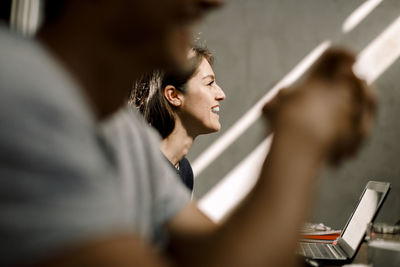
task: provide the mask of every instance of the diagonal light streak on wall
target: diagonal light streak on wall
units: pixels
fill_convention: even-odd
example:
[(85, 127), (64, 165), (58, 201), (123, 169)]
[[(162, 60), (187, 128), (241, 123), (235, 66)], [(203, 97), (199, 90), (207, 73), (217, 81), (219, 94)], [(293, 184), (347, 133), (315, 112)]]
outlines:
[(375, 9), (383, 0), (367, 0), (359, 7), (347, 18), (343, 24), (342, 29), (343, 33), (347, 33), (351, 31)]
[(358, 75), (366, 80), (370, 84), (374, 82), (378, 78), (397, 60), (400, 55), (400, 17), (399, 17), (386, 29), (375, 39), (359, 54), (357, 62), (354, 67), (354, 72)]
[[(288, 86), (299, 78), (330, 45), (330, 41), (325, 41), (316, 48), (307, 56), (289, 73), (276, 85), (259, 101), (232, 126), (220, 137), (195, 159), (192, 165), (195, 178), (228, 147), (246, 130), (258, 119), (261, 114), (260, 111), (263, 105), (269, 101), (282, 87)], [(346, 33), (352, 30), (376, 8), (383, 0), (367, 0), (350, 15), (345, 21), (342, 28), (345, 33)]]
[(263, 97), (248, 111), (232, 126), (220, 137), (203, 152), (198, 156), (192, 165), (195, 178), (211, 163), (245, 131), (261, 116), (261, 110), (264, 105), (278, 93), (281, 88), (289, 86), (305, 73), (309, 68), (331, 45), (330, 41), (325, 41), (319, 45), (310, 53), (297, 65)]
[[(213, 219), (217, 221), (222, 218), (241, 201), (254, 185), (260, 172), (262, 162), (269, 150), (269, 146), (271, 142), (271, 136), (269, 136), (228, 174), (200, 200), (200, 208)], [(370, 84), (380, 77), (400, 56), (400, 17), (399, 17), (374, 40), (358, 54), (357, 61), (354, 66), (354, 70), (357, 75), (365, 79)]]
[(260, 171), (260, 167), (262, 164), (266, 154), (268, 153), (272, 139), (272, 135), (270, 135), (235, 168), (199, 201), (199, 206), (210, 218), (216, 222), (220, 221), (223, 217), (226, 214), (240, 202), (248, 193), (255, 184)]

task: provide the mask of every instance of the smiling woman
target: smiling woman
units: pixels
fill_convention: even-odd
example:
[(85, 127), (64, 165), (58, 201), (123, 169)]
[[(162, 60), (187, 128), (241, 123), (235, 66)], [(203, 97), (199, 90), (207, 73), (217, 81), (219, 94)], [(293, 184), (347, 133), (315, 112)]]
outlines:
[(185, 73), (174, 72), (162, 73), (157, 70), (136, 83), (132, 92), (131, 99), (143, 115), (150, 125), (157, 129), (163, 139), (160, 148), (164, 155), (175, 169), (186, 186), (193, 191), (193, 173), (189, 162), (185, 157), (193, 143), (194, 139), (199, 135), (219, 131), (221, 126), (219, 120), (219, 102), (225, 99), (225, 95), (222, 89), (217, 85), (215, 75), (212, 68), (213, 56), (207, 49), (199, 47), (193, 47), (189, 53), (188, 57), (193, 64), (191, 69)]

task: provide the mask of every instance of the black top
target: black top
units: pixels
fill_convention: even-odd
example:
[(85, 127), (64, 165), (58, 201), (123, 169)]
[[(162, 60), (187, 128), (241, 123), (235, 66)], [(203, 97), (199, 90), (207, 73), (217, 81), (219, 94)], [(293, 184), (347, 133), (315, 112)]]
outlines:
[(179, 169), (175, 168), (169, 160), (168, 161), (170, 164), (174, 169), (181, 179), (181, 180), (191, 192), (193, 192), (194, 180), (193, 172), (189, 161), (184, 157), (179, 163)]

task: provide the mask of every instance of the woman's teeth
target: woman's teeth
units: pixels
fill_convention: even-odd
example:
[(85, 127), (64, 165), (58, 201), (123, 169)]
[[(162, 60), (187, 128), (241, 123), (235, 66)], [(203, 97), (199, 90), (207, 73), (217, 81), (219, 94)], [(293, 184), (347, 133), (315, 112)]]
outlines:
[(214, 109), (213, 107), (211, 111), (216, 114), (220, 113), (219, 112), (219, 107), (214, 107)]

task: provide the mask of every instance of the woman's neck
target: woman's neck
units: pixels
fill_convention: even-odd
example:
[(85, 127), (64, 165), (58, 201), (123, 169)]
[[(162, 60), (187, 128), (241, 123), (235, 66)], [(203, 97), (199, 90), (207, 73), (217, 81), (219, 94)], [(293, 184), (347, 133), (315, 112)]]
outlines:
[(175, 122), (175, 127), (171, 134), (161, 142), (161, 146), (160, 148), (162, 152), (169, 161), (176, 167), (179, 162), (188, 152), (193, 143), (195, 137), (190, 136), (186, 128), (182, 124), (178, 117)]

